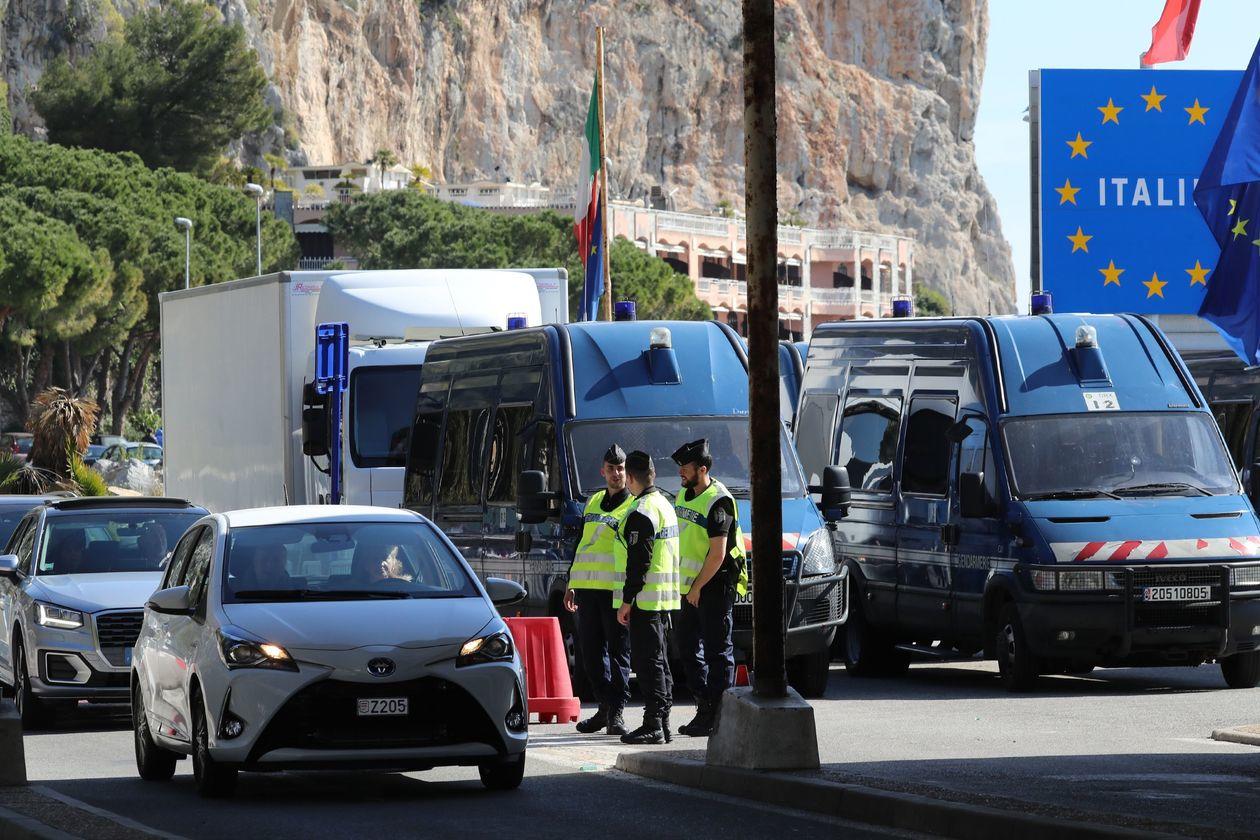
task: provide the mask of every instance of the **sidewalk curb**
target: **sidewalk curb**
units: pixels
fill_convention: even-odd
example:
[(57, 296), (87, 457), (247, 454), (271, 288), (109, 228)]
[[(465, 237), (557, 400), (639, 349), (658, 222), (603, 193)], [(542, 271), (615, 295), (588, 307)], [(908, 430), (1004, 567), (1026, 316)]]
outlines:
[(49, 826), (35, 819), (0, 806), (0, 840), (74, 840), (75, 836)]
[(776, 772), (709, 766), (698, 760), (643, 753), (622, 753), (617, 757), (616, 769), (661, 781), (766, 803), (875, 825), (966, 840), (1061, 840), (1065, 837), (1087, 840), (1178, 837), (1172, 834), (1032, 815), (1001, 809), (935, 799), (921, 795), (891, 791)]
[(1235, 743), (1253, 746), (1260, 746), (1260, 726), (1246, 726), (1214, 730), (1211, 734), (1212, 740)]

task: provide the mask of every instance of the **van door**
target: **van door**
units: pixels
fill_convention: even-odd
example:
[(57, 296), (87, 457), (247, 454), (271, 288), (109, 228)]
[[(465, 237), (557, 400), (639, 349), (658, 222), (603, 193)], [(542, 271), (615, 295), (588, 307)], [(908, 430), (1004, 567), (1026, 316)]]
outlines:
[(949, 472), (951, 448), (947, 434), (955, 421), (958, 399), (955, 393), (918, 391), (911, 395), (899, 462), (899, 511), (897, 533), (897, 622), (900, 630), (915, 634), (920, 642), (942, 639), (949, 631), (950, 588), (949, 557), (942, 530), (949, 520)]
[(484, 545), (483, 570), (485, 575), (510, 579), (525, 586), (525, 559), (516, 549), (516, 536), (520, 521), (516, 507), (518, 482), (522, 472), (530, 468), (527, 457), (530, 442), (528, 438), (536, 416), (536, 405), (543, 368), (507, 370), (502, 376), (498, 401), (490, 428), (490, 440), (487, 458), (485, 538)]
[(485, 518), (484, 481), (489, 434), (499, 381), (498, 373), (459, 376), (452, 381), (440, 448), (440, 467), (437, 481), (434, 521), (456, 546), (476, 572), (484, 581)]
[[(973, 644), (977, 650), (983, 643), (983, 596), (986, 583), (993, 570), (1009, 561), (1009, 544), (1000, 517), (999, 465), (995, 460), (989, 425), (980, 415), (968, 414), (964, 417), (971, 432), (957, 447), (951, 473), (952, 503), (949, 522), (957, 535), (956, 545), (950, 546), (950, 568), (952, 604), (952, 637), (966, 653)], [(988, 503), (985, 517), (962, 519), (957, 499), (958, 476), (964, 472), (982, 473)]]

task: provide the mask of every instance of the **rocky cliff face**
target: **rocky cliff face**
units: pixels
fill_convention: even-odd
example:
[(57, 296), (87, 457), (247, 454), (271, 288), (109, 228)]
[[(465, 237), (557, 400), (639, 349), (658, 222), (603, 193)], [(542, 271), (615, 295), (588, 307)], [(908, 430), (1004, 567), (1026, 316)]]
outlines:
[[(740, 3), (734, 0), (217, 0), (225, 18), (245, 24), (286, 114), (287, 133), (278, 126), (267, 142), (288, 143), (294, 162), (333, 163), (365, 159), (380, 147), (392, 148), (403, 161), (427, 164), (439, 179), (503, 176), (566, 188), (573, 181), (594, 59), (594, 26), (607, 26), (608, 140), (615, 192), (637, 198), (654, 185), (678, 186), (678, 207), (712, 208), (722, 198), (743, 205)], [(780, 206), (812, 224), (841, 224), (914, 236), (918, 243), (915, 279), (952, 294), (960, 311), (1008, 310), (1013, 304), (1014, 272), (995, 206), (976, 168), (972, 138), (984, 61), (987, 20), (986, 0), (778, 0), (780, 148)], [(142, 0), (0, 0), (4, 21), (0, 54), (20, 128), (38, 128), (22, 94), (53, 54), (86, 49)]]

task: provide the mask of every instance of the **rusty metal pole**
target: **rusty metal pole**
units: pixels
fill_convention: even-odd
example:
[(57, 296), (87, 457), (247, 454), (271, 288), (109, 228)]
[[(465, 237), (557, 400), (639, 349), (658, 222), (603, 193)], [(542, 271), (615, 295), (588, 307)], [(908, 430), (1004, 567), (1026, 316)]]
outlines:
[(762, 697), (784, 697), (787, 693), (785, 662), (784, 585), (781, 560), (782, 538), (778, 332), (777, 254), (777, 147), (774, 0), (743, 0), (744, 113), (748, 274), (749, 401), (750, 407), (754, 693)]

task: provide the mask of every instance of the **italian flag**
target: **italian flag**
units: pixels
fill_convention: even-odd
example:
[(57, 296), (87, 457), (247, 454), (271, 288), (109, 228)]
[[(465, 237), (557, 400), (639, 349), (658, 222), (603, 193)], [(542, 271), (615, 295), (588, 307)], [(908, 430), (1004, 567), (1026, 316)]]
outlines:
[(599, 302), (603, 292), (603, 223), (601, 210), (602, 168), (603, 157), (600, 139), (598, 105), (598, 78), (592, 89), (585, 126), (578, 177), (574, 215), (575, 220), (574, 229), (580, 255), (585, 267), (585, 278), (582, 316), (584, 320), (596, 320)]

